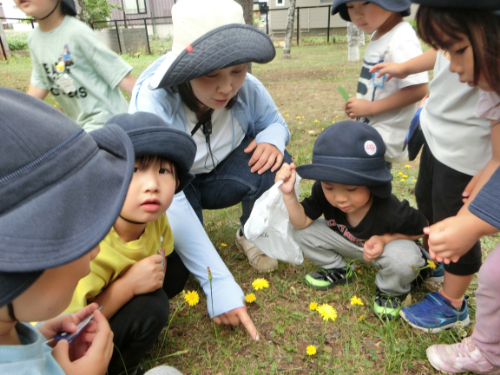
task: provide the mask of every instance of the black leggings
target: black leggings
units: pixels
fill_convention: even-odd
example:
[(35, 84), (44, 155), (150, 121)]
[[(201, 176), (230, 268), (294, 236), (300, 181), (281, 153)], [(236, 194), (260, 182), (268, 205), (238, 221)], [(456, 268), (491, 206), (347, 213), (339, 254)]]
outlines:
[(182, 291), (189, 276), (189, 272), (175, 251), (167, 257), (167, 267), (163, 287), (151, 293), (135, 296), (118, 311), (113, 316), (109, 321), (114, 337), (115, 348), (107, 371), (111, 375), (125, 374), (125, 366), (129, 374), (133, 373), (143, 357), (157, 341), (162, 329), (167, 325), (169, 314), (169, 300)]
[[(418, 179), (415, 190), (416, 199), (419, 210), (424, 214), (431, 225), (452, 216), (456, 215), (463, 205), (462, 198), (462, 192), (473, 177), (462, 173), (447, 166), (439, 162), (432, 154), (427, 144), (424, 145), (421, 155)], [(461, 276), (472, 275), (479, 271), (482, 261), (480, 242), (478, 241), (470, 250), (459, 259), (456, 263), (452, 262), (448, 265), (444, 264), (444, 269), (448, 272), (452, 274)]]

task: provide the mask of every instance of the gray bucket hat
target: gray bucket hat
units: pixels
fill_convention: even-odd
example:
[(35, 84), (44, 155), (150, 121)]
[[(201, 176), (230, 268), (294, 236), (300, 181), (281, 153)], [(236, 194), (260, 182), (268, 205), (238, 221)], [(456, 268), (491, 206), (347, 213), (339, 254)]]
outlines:
[(383, 198), (390, 195), (392, 188), (391, 181), (393, 177), (386, 166), (384, 156), (386, 148), (381, 136), (373, 127), (360, 122), (347, 120), (337, 123), (326, 128), (317, 138), (313, 148), (312, 163), (296, 167), (297, 173), (303, 178), (326, 182), (332, 182), (346, 185), (365, 186), (375, 195)]
[(134, 152), (130, 140), (124, 131), (115, 125), (87, 133), (66, 116), (40, 100), (15, 90), (0, 87), (0, 306), (6, 305), (28, 288), (46, 269), (64, 265), (79, 258), (91, 250), (106, 236), (121, 210), (133, 171)]
[(106, 126), (116, 124), (126, 131), (132, 142), (136, 156), (149, 155), (155, 155), (164, 157), (175, 163), (177, 177), (179, 181), (179, 185), (176, 190), (177, 193), (183, 190), (195, 176), (189, 172), (193, 164), (197, 149), (196, 144), (190, 135), (182, 131), (174, 129), (157, 115), (145, 112), (137, 112), (133, 114), (121, 114), (114, 116), (107, 121)]
[[(411, 15), (411, 0), (369, 0), (369, 2), (373, 3), (389, 11), (394, 12), (400, 13), (404, 17)], [(341, 18), (346, 21), (351, 22), (350, 17), (347, 10), (346, 3), (353, 0), (334, 0), (332, 7), (331, 14), (334, 15), (340, 13)]]
[(176, 3), (172, 9), (172, 18), (174, 30), (174, 39), (171, 53), (176, 57), (174, 61), (167, 59), (160, 65), (149, 83), (150, 89), (163, 88), (177, 85), (228, 67), (250, 62), (265, 63), (272, 61), (276, 54), (273, 42), (268, 35), (254, 27), (245, 24), (241, 6), (232, 0), (183, 0)]

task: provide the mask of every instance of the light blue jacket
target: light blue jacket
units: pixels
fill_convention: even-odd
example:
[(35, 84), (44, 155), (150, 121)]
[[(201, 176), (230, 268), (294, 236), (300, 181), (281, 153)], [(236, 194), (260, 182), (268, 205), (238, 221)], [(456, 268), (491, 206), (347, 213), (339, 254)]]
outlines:
[[(167, 213), (174, 237), (174, 247), (187, 268), (199, 281), (207, 297), (207, 304), (209, 315), (213, 318), (210, 286), (206, 267), (210, 267), (213, 278), (212, 282), (214, 315), (217, 316), (244, 305), (244, 294), (215, 249), (185, 195), (182, 192), (176, 195)], [(283, 153), (291, 137), (286, 124), (275, 105), (270, 95), (259, 80), (247, 73), (244, 83), (238, 94), (238, 99), (231, 110), (233, 115), (237, 118), (246, 135), (256, 139), (257, 143), (268, 143), (274, 145)], [(163, 61), (167, 59), (173, 61), (175, 57), (170, 52), (157, 60), (144, 71), (138, 79), (131, 96), (129, 113), (143, 111), (156, 114), (179, 130), (187, 131), (184, 109), (180, 96), (176, 90), (171, 88), (152, 90), (148, 87), (150, 80)]]

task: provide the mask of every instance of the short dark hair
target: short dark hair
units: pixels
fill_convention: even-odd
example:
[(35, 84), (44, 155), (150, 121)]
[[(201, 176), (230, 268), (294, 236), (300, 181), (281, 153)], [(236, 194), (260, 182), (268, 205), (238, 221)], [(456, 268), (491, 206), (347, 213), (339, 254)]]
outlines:
[[(178, 91), (181, 97), (182, 102), (193, 112), (197, 114), (200, 112), (200, 106), (202, 104), (195, 95), (192, 89), (190, 82), (184, 82), (177, 86)], [(238, 92), (236, 95), (229, 100), (225, 107), (227, 109), (231, 109), (236, 102), (238, 97)]]
[(161, 164), (165, 164), (172, 168), (172, 172), (176, 181), (178, 180), (176, 172), (177, 168), (174, 162), (164, 157), (157, 155), (140, 155), (135, 157), (135, 162), (139, 163), (139, 167), (142, 169), (146, 169), (148, 168), (153, 164), (159, 161)]
[(490, 11), (473, 9), (458, 9), (440, 8), (420, 5), (416, 17), (419, 35), (423, 41), (436, 49), (447, 50), (452, 44), (443, 40), (443, 33), (450, 37), (452, 41), (460, 41), (459, 33), (465, 35), (469, 40), (473, 49), (474, 61), (474, 80), (477, 85), (480, 72), (492, 89), (500, 96), (500, 17)]

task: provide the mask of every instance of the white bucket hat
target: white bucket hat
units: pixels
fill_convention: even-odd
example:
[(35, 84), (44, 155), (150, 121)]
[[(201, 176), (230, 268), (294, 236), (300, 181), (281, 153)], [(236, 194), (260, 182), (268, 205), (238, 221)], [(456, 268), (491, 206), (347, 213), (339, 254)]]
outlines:
[(173, 6), (172, 13), (174, 36), (172, 54), (176, 57), (174, 61), (167, 59), (157, 70), (150, 83), (151, 89), (170, 87), (203, 76), (220, 69), (249, 62), (266, 63), (272, 61), (275, 56), (275, 50), (272, 40), (263, 32), (252, 26), (245, 24), (241, 6), (232, 0), (181, 0)]

